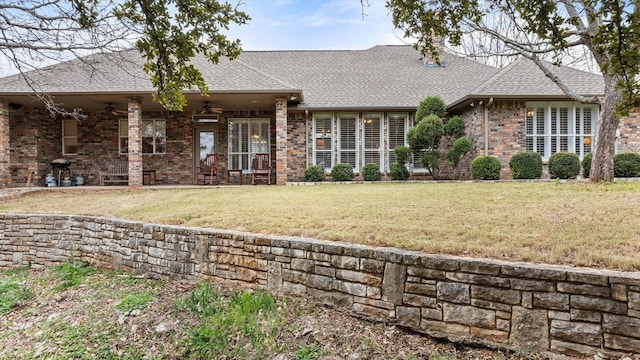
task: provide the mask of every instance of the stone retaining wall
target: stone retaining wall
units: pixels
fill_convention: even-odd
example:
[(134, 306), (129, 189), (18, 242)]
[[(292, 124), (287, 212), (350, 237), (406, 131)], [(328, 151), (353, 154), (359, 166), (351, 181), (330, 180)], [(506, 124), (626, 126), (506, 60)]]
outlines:
[(156, 278), (199, 278), (240, 283), (290, 295), (306, 295), (376, 320), (395, 323), (435, 337), (447, 338), (453, 341), (528, 351), (547, 351), (575, 356), (601, 354), (610, 357), (630, 356), (640, 360), (640, 274), (505, 262), (428, 254), (392, 248), (374, 248), (366, 246), (299, 238), (270, 236), (208, 229), (179, 227), (83, 216), (0, 214), (0, 269), (30, 263), (35, 267), (49, 266), (74, 256), (99, 267), (124, 269)]

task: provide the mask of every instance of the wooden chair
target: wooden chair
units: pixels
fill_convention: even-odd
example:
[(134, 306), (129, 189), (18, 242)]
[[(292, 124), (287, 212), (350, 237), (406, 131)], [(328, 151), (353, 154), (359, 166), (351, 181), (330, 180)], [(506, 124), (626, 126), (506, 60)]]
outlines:
[(252, 180), (252, 184), (255, 185), (257, 184), (257, 177), (266, 177), (269, 185), (270, 185), (271, 175), (270, 159), (268, 153), (256, 153), (253, 159), (251, 168)]
[(219, 182), (218, 174), (219, 158), (218, 154), (207, 154), (204, 161), (203, 160), (202, 165), (196, 168), (196, 184), (201, 185), (207, 184), (207, 177), (209, 180), (209, 185), (217, 185)]

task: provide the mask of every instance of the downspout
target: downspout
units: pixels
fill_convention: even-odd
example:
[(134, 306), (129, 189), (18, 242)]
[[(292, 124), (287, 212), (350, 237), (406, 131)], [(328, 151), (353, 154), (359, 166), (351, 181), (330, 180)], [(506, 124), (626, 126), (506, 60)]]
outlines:
[(308, 109), (305, 109), (304, 112), (305, 132), (305, 153), (306, 165), (305, 169), (310, 167), (309, 151), (309, 147), (310, 145), (308, 139), (309, 141), (309, 121), (308, 117), (309, 113)]
[(484, 117), (484, 155), (487, 156), (489, 155), (489, 127), (488, 123), (489, 119), (489, 109), (493, 103), (493, 98), (491, 97), (486, 105), (484, 109), (485, 110)]

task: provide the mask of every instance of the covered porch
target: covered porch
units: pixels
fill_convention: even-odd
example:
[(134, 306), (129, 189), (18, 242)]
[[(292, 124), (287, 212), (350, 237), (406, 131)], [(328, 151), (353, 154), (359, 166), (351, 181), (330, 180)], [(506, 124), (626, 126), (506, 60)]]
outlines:
[[(127, 162), (126, 186), (132, 187), (151, 185), (186, 185), (195, 183), (195, 170), (208, 153), (219, 154), (219, 183), (226, 184), (232, 174), (231, 183), (238, 183), (241, 177), (245, 184), (250, 183), (251, 160), (255, 153), (269, 153), (271, 166), (271, 183), (284, 184), (287, 180), (287, 127), (288, 109), (301, 103), (302, 92), (288, 89), (281, 91), (244, 92), (213, 92), (206, 96), (195, 93), (186, 94), (188, 105), (180, 112), (168, 112), (152, 101), (151, 93), (102, 93), (52, 94), (56, 102), (67, 109), (80, 108), (84, 117), (77, 119), (66, 117), (53, 117), (44, 109), (43, 105), (29, 94), (0, 96), (0, 187), (25, 186), (30, 180), (32, 185), (44, 185), (46, 177), (52, 172), (51, 160), (63, 158), (69, 161), (69, 176), (83, 175), (85, 185), (100, 185), (100, 172), (105, 172), (113, 162)], [(155, 181), (149, 181), (152, 173)]]

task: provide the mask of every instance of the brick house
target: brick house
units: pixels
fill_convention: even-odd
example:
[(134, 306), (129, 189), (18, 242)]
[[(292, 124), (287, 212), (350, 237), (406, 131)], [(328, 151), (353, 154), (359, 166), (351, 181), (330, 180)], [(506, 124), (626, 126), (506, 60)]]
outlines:
[[(30, 75), (42, 91), (67, 108), (81, 108), (86, 119), (51, 118), (19, 74), (0, 79), (0, 186), (24, 186), (31, 172), (35, 185), (44, 185), (44, 177), (51, 172), (51, 160), (59, 158), (68, 159), (73, 174), (83, 174), (85, 184), (99, 184), (98, 174), (116, 160), (129, 161), (129, 186), (142, 186), (142, 170), (155, 170), (158, 184), (192, 184), (196, 167), (207, 152), (219, 153), (222, 182), (227, 180), (227, 169), (239, 169), (248, 174), (253, 153), (266, 152), (271, 154), (272, 178), (276, 184), (303, 180), (305, 168), (322, 164), (328, 172), (336, 163), (351, 163), (357, 173), (366, 163), (376, 163), (385, 174), (394, 160), (393, 147), (405, 143), (406, 130), (412, 125), (416, 106), (425, 96), (438, 95), (446, 102), (450, 114), (461, 114), (467, 125), (467, 134), (474, 144), (476, 154), (496, 155), (503, 165), (503, 177), (509, 177), (508, 161), (515, 152), (527, 150), (538, 151), (545, 158), (560, 150), (574, 151), (581, 156), (589, 152), (598, 114), (598, 107), (572, 102), (530, 62), (521, 59), (501, 70), (444, 52), (441, 67), (425, 59), (409, 46), (378, 46), (365, 50), (343, 51), (246, 51), (235, 61), (222, 60), (215, 67), (198, 58), (195, 63), (202, 71), (209, 88), (209, 97), (203, 97), (196, 91), (185, 91), (188, 104), (181, 113), (167, 112), (152, 101), (153, 88), (142, 70), (139, 54), (134, 50), (57, 64)], [(603, 84), (600, 76), (563, 67), (558, 73), (581, 95), (602, 94)], [(617, 145), (618, 151), (640, 151), (637, 107), (634, 114), (621, 122)]]

